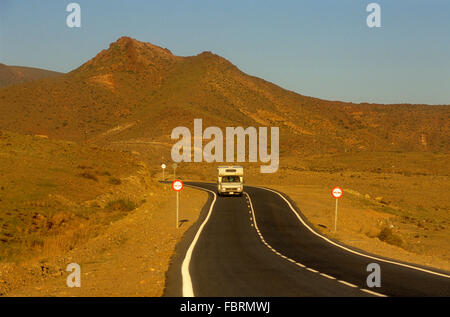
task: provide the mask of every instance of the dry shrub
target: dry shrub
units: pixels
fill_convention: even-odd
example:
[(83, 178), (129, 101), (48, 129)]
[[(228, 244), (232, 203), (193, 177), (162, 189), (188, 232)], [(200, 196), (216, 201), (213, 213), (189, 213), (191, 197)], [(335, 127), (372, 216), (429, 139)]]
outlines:
[(111, 176), (111, 173), (107, 171), (96, 171), (96, 174), (100, 176)]
[(115, 185), (119, 185), (123, 182), (118, 178), (114, 177), (110, 177), (109, 179), (109, 183)]
[(378, 235), (379, 240), (380, 240), (389, 244), (401, 247), (403, 247), (404, 242), (403, 241), (401, 237), (393, 232), (391, 228), (386, 227), (382, 229)]
[(98, 180), (97, 176), (94, 175), (90, 173), (86, 172), (83, 172), (85, 173), (78, 174), (78, 176), (98, 182)]
[(41, 251), (41, 255), (48, 257), (57, 254), (62, 254), (73, 249), (78, 246), (87, 241), (93, 234), (92, 229), (87, 226), (80, 225), (78, 228), (65, 231), (66, 232), (56, 235), (47, 237), (44, 241)]
[(128, 199), (119, 199), (108, 202), (107, 205), (106, 203), (105, 209), (111, 211), (125, 211), (125, 212), (134, 210), (137, 206), (134, 202)]

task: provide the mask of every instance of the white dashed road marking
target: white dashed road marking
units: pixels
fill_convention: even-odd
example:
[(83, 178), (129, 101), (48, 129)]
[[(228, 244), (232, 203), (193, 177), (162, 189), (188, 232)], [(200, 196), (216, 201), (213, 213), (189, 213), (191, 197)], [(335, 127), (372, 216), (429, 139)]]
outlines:
[[(269, 245), (264, 239), (262, 235), (259, 230), (256, 220), (256, 218), (252, 202), (250, 196), (245, 192), (246, 197), (249, 201), (253, 220), (254, 227), (261, 241), (273, 252), (282, 258), (287, 260), (292, 263), (313, 273), (318, 273), (322, 276), (326, 278), (335, 280), (337, 279), (326, 274), (320, 272), (314, 269), (308, 267), (280, 253)], [(369, 294), (382, 297), (386, 297), (386, 295), (381, 294), (364, 289), (359, 288), (360, 290)], [(339, 282), (347, 286), (354, 288), (358, 288), (358, 286), (342, 280), (337, 280)]]

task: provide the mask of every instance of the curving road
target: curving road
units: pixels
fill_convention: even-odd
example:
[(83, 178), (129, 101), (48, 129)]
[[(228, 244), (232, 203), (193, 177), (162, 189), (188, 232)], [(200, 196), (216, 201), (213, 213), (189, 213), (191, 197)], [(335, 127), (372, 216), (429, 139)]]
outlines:
[[(357, 249), (343, 245), (321, 235), (315, 231), (292, 201), (284, 195), (269, 189), (245, 186), (246, 195), (239, 197), (219, 197), (214, 193), (216, 184), (198, 183), (185, 183), (208, 191), (210, 196), (197, 223), (190, 228), (178, 246), (167, 275), (165, 296), (259, 297), (336, 296), (450, 296), (450, 274), (438, 270), (400, 262), (369, 254)], [(369, 274), (366, 267), (371, 263), (378, 263), (381, 269), (381, 287), (368, 288), (366, 281)]]

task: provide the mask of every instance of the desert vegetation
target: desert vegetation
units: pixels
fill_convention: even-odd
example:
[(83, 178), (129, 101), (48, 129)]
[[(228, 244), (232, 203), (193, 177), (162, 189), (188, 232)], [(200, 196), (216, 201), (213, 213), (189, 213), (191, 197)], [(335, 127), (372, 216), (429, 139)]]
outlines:
[[(294, 93), (261, 79), (245, 74), (229, 61), (210, 52), (184, 57), (174, 55), (167, 49), (123, 36), (96, 56), (71, 72), (22, 83), (6, 84), (0, 91), (0, 127), (0, 294), (12, 287), (1, 274), (11, 274), (17, 266), (27, 260), (38, 262), (36, 275), (51, 271), (47, 259), (76, 251), (86, 245), (106, 259), (112, 245), (119, 246), (132, 241), (136, 236), (125, 231), (131, 228), (142, 230), (138, 243), (144, 246), (134, 264), (138, 267), (151, 247), (153, 259), (161, 257), (158, 274), (158, 294), (171, 253), (181, 234), (172, 232), (171, 218), (155, 211), (169, 209), (167, 192), (156, 182), (162, 178), (161, 163), (171, 163), (171, 130), (179, 125), (191, 129), (194, 118), (201, 118), (205, 126), (280, 127), (280, 167), (276, 174), (260, 174), (258, 164), (244, 163), (246, 184), (273, 187), (288, 194), (317, 229), (340, 241), (377, 254), (450, 270), (450, 203), (447, 189), (450, 183), (450, 111), (449, 106), (359, 104), (323, 100)], [(180, 163), (176, 174), (183, 179), (215, 182), (217, 164)], [(329, 190), (336, 185), (343, 187), (339, 232), (332, 232), (333, 206)], [(197, 200), (190, 218), (193, 222), (206, 196), (189, 194)], [(122, 261), (135, 254), (125, 254), (118, 248)], [(145, 289), (145, 282), (128, 277)], [(172, 179), (172, 171), (167, 171), (166, 179)], [(107, 232), (107, 239), (95, 239)], [(151, 206), (151, 214), (141, 206)], [(61, 273), (62, 267), (60, 262), (56, 273)], [(148, 234), (149, 227), (157, 235)], [(117, 231), (109, 235), (110, 227)]]
[[(139, 169), (138, 162), (130, 155), (88, 147), (65, 141), (54, 141), (38, 137), (21, 135), (3, 131), (0, 136), (0, 180), (1, 184), (0, 201), (0, 261), (6, 261), (28, 257), (30, 253), (41, 254), (68, 250), (94, 236), (102, 230), (102, 226), (120, 218), (136, 208), (137, 203), (132, 200), (141, 201), (144, 196), (140, 197), (115, 198), (114, 188), (126, 187), (119, 178), (136, 174)], [(114, 170), (119, 177), (112, 176), (109, 170)], [(101, 196), (110, 192), (114, 193), (105, 198)]]

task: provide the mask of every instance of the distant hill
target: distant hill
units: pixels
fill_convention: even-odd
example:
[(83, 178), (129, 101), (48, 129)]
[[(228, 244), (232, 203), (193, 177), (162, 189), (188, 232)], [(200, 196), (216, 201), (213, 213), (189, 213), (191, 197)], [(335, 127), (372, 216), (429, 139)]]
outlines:
[(3, 87), (22, 83), (40, 79), (62, 75), (62, 73), (41, 69), (37, 68), (17, 66), (10, 66), (0, 63), (0, 87)]
[(360, 151), (450, 151), (450, 106), (358, 104), (317, 99), (289, 91), (262, 79), (245, 74), (227, 60), (210, 52), (204, 52), (195, 56), (183, 57), (173, 55), (169, 50), (123, 36), (92, 59), (71, 72), (60, 76), (0, 89), (0, 111), (6, 115), (0, 117), (0, 128), (28, 134), (45, 134), (51, 137), (72, 140), (88, 140), (98, 143), (143, 139), (166, 144), (171, 143), (170, 134), (174, 127), (185, 126), (192, 128), (194, 118), (202, 118), (204, 126), (244, 126), (280, 126), (280, 155), (297, 155)]

